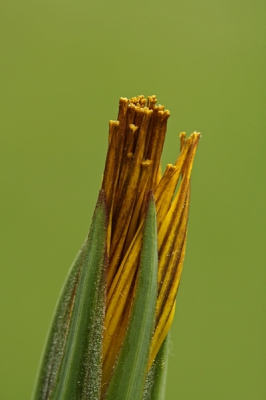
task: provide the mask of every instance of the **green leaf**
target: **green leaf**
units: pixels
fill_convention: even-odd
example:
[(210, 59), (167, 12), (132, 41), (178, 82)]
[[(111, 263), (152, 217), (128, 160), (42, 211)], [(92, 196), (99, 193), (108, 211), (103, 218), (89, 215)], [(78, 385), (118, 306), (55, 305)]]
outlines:
[(77, 257), (72, 267), (59, 301), (44, 354), (43, 360), (33, 400), (53, 400), (96, 399), (100, 398), (102, 341), (105, 301), (106, 233), (106, 209), (103, 192), (100, 192), (89, 235)]
[(163, 343), (157, 355), (147, 376), (144, 393), (143, 400), (165, 400), (166, 382), (167, 370), (168, 360), (168, 356), (169, 350), (168, 352), (169, 340), (169, 333)]
[(135, 299), (133, 305), (127, 333), (116, 363), (115, 369), (108, 388), (105, 399), (108, 400), (140, 400), (142, 399), (148, 365), (150, 345), (154, 327), (155, 309), (157, 293), (158, 258), (157, 245), (157, 234), (156, 211), (152, 193), (149, 198), (146, 218), (145, 222), (139, 272)]
[(39, 370), (33, 397), (34, 400), (40, 400), (49, 399), (56, 380), (58, 375), (58, 371), (61, 363), (64, 352), (66, 341), (69, 329), (69, 322), (72, 312), (71, 307), (72, 309), (78, 279), (78, 275), (85, 250), (85, 244), (84, 244), (72, 265), (65, 284), (62, 290), (54, 315), (42, 358), (41, 366)]

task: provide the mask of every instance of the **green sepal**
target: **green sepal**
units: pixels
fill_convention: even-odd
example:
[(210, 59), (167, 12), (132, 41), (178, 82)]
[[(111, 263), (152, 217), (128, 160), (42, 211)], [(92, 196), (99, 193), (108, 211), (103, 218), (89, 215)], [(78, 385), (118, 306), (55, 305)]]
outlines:
[(70, 272), (60, 297), (46, 346), (33, 400), (68, 400), (92, 398), (96, 399), (100, 398), (101, 380), (102, 348), (103, 326), (105, 307), (106, 259), (106, 236), (107, 228), (106, 206), (103, 192), (101, 190), (94, 214), (90, 231), (88, 236), (71, 268)]
[(157, 294), (158, 259), (157, 242), (157, 233), (156, 210), (152, 192), (148, 200), (147, 214), (145, 220), (139, 272), (138, 273), (136, 295), (132, 308), (128, 329), (124, 341), (117, 359), (115, 368), (106, 393), (105, 400), (142, 400), (149, 359), (149, 353), (152, 335), (154, 328), (155, 310)]
[(165, 339), (157, 355), (147, 376), (146, 380), (144, 393), (143, 400), (165, 400), (166, 385), (166, 381), (168, 361), (168, 356), (169, 352), (168, 348), (169, 344), (169, 333)]

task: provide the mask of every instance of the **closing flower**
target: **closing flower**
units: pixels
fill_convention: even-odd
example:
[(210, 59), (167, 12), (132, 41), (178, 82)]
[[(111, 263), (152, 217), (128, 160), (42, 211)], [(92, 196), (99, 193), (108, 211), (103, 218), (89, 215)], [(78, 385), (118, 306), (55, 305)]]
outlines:
[(118, 121), (109, 121), (109, 145), (102, 187), (106, 194), (108, 213), (108, 236), (107, 243), (109, 263), (107, 275), (107, 299), (105, 319), (103, 362), (103, 384), (109, 381), (115, 361), (123, 340), (130, 316), (130, 310), (136, 283), (140, 258), (147, 194), (151, 189), (154, 194), (157, 216), (159, 266), (158, 267), (158, 293), (156, 307), (155, 327), (150, 350), (150, 366), (168, 332), (172, 322), (175, 306), (175, 300), (181, 275), (185, 252), (190, 192), (190, 180), (193, 161), (200, 135), (194, 132), (187, 140), (184, 133), (180, 134), (181, 152), (174, 165), (168, 164), (163, 175), (161, 175), (160, 161), (166, 133), (167, 123), (170, 113), (160, 105), (156, 105), (157, 100), (155, 96), (148, 97), (148, 103), (143, 95), (131, 99), (121, 98), (119, 105)]
[(168, 164), (162, 175), (160, 165), (168, 119), (171, 114), (160, 105), (156, 105), (156, 96), (139, 96), (131, 99), (121, 98), (119, 104), (118, 121), (110, 121), (107, 157), (101, 189), (90, 232), (71, 270), (60, 299), (48, 340), (34, 399), (75, 399), (136, 400), (159, 399), (162, 394), (156, 385), (156, 362), (174, 317), (176, 297), (181, 276), (185, 253), (189, 207), (191, 172), (200, 134), (195, 132), (186, 139), (185, 133), (180, 133), (180, 154), (174, 164)]

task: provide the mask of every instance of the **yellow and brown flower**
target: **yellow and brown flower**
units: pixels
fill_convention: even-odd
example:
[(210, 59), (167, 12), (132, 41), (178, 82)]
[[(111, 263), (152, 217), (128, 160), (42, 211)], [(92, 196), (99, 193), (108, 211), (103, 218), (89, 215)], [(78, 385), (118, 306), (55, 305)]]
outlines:
[(158, 234), (158, 291), (154, 331), (150, 351), (149, 367), (151, 365), (170, 328), (174, 316), (176, 295), (180, 281), (185, 253), (190, 194), (190, 181), (193, 162), (199, 139), (201, 134), (194, 132), (187, 139), (184, 132), (180, 134), (180, 153), (175, 164), (168, 164), (162, 176), (160, 163), (170, 112), (161, 105), (156, 105), (156, 96), (149, 96), (147, 100), (142, 95), (131, 99), (120, 98), (118, 120), (109, 122), (109, 142), (102, 187), (105, 193), (108, 212), (107, 251), (109, 262), (107, 273), (107, 289), (105, 323), (103, 346), (103, 368), (102, 385), (108, 384), (115, 362), (124, 338), (128, 323), (135, 290), (140, 259), (147, 193), (153, 192), (156, 206)]

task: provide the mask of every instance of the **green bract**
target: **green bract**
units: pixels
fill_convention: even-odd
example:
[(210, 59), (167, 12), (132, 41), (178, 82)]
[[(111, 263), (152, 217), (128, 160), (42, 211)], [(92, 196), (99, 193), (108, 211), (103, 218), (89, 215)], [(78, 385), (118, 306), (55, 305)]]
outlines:
[(58, 304), (50, 334), (48, 340), (33, 400), (49, 400), (99, 399), (101, 387), (101, 366), (103, 325), (105, 301), (106, 249), (106, 211), (103, 193), (101, 191), (93, 218), (90, 232), (72, 267)]

